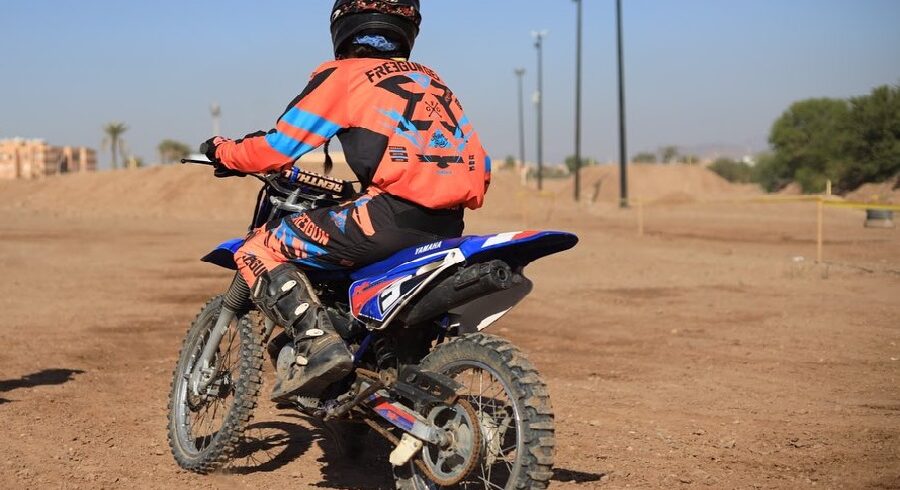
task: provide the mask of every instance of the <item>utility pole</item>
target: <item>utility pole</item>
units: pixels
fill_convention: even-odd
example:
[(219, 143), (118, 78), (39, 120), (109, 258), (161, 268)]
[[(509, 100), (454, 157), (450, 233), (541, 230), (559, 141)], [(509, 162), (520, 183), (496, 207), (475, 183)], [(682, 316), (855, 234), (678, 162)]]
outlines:
[(580, 199), (580, 192), (581, 186), (580, 171), (582, 163), (581, 156), (581, 100), (582, 76), (582, 0), (573, 0), (577, 3), (576, 58), (576, 90), (575, 153), (574, 186), (574, 199), (577, 203)]
[(523, 77), (526, 72), (525, 68), (517, 68), (514, 72), (517, 77), (518, 85), (518, 105), (519, 127), (519, 159), (521, 167), (525, 165), (525, 150), (524, 127)]
[(221, 109), (219, 103), (213, 102), (210, 108), (210, 113), (212, 117), (213, 131), (212, 135), (216, 136), (220, 135), (220, 125)]
[(540, 31), (533, 31), (532, 35), (535, 39), (535, 47), (537, 51), (538, 65), (538, 72), (537, 76), (538, 82), (537, 92), (535, 98), (537, 109), (537, 161), (538, 167), (537, 174), (538, 190), (542, 190), (543, 174), (543, 90), (542, 92), (543, 64), (542, 53), (543, 39), (547, 34), (546, 30)]
[(617, 34), (618, 56), (618, 74), (619, 96), (619, 122), (620, 144), (620, 208), (628, 208), (627, 170), (628, 164), (626, 141), (625, 106), (623, 58), (622, 25), (622, 0), (617, 0)]

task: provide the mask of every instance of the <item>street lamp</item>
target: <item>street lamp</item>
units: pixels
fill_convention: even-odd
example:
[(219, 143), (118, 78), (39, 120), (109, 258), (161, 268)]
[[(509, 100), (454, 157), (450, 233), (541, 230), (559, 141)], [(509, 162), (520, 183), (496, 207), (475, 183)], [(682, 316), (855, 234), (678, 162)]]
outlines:
[(535, 96), (535, 100), (537, 107), (537, 160), (538, 168), (537, 172), (538, 182), (538, 190), (542, 190), (543, 172), (543, 100), (542, 81), (543, 75), (542, 65), (543, 67), (542, 52), (543, 38), (547, 35), (548, 31), (543, 30), (539, 31), (532, 31), (532, 35), (535, 39), (535, 47), (537, 51), (538, 65), (538, 72), (537, 77), (538, 81), (537, 92)]
[(582, 65), (582, 0), (573, 0), (577, 3), (576, 56), (576, 91), (575, 152), (574, 185), (574, 199), (577, 203), (580, 199), (580, 191), (581, 187), (580, 172), (582, 163), (581, 158), (581, 99)]
[(210, 114), (212, 118), (213, 126), (213, 133), (211, 133), (215, 136), (220, 135), (220, 129), (221, 107), (217, 102), (213, 102), (210, 107)]
[(520, 166), (525, 166), (525, 160), (524, 119), (523, 84), (523, 77), (526, 72), (525, 68), (518, 68), (513, 71), (517, 77), (518, 85), (518, 105), (519, 127), (519, 158)]
[(628, 208), (627, 171), (627, 156), (626, 139), (625, 116), (625, 105), (624, 82), (622, 30), (622, 5), (621, 0), (617, 0), (617, 35), (618, 57), (619, 111), (620, 154), (620, 208)]

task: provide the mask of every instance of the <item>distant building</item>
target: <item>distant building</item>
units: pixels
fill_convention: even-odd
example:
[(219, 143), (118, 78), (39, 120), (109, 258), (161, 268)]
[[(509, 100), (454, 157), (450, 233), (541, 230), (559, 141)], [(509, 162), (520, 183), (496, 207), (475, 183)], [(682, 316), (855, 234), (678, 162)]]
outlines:
[(39, 139), (33, 139), (14, 138), (0, 140), (0, 179), (34, 179), (57, 174), (77, 172), (95, 171), (97, 166), (96, 151), (85, 147), (60, 147), (52, 146)]

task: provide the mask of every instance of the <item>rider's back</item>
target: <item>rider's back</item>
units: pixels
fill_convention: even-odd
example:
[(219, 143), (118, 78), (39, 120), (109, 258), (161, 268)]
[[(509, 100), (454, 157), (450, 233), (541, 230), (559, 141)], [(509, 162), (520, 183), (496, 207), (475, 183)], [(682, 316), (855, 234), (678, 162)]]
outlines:
[[(490, 162), (477, 135), (454, 94), (435, 71), (417, 62), (371, 58), (354, 58), (326, 62), (315, 71), (308, 92), (281, 118), (277, 130), (288, 137), (300, 137), (316, 125), (335, 125), (348, 162), (364, 187), (372, 186), (387, 193), (433, 209), (463, 206), (473, 209), (481, 207), (490, 175)], [(270, 136), (272, 147), (278, 148), (280, 136)]]

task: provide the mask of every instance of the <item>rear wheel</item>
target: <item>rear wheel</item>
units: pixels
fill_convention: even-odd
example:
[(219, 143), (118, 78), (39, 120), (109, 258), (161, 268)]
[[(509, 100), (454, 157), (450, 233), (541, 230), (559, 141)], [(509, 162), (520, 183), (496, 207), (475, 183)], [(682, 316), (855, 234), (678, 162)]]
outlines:
[(197, 395), (191, 388), (191, 375), (222, 309), (223, 299), (219, 296), (209, 301), (201, 310), (188, 331), (174, 372), (169, 404), (168, 439), (174, 458), (183, 469), (199, 473), (207, 473), (215, 470), (230, 461), (252, 416), (256, 404), (261, 382), (261, 371), (263, 359), (260, 334), (254, 330), (248, 315), (234, 318), (220, 343), (212, 362), (214, 373), (206, 389)]
[[(481, 461), (466, 479), (456, 486), (465, 489), (501, 489), (546, 488), (552, 473), (554, 446), (554, 419), (547, 389), (536, 369), (520, 350), (503, 338), (479, 333), (459, 338), (438, 347), (422, 361), (423, 369), (448, 375), (464, 386), (464, 398), (471, 404), (481, 431)], [(435, 488), (435, 482), (430, 480), (413, 465), (409, 465), (409, 474), (397, 480), (400, 488)], [(429, 457), (424, 451), (422, 457)]]

